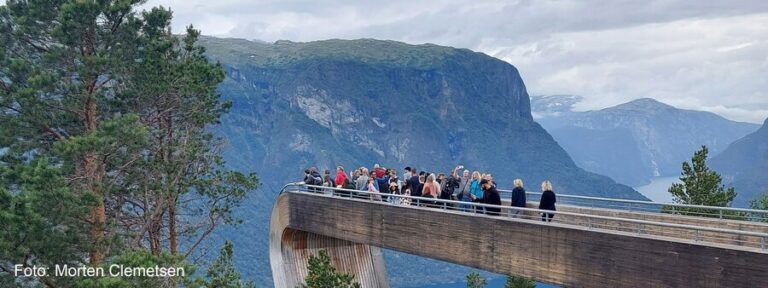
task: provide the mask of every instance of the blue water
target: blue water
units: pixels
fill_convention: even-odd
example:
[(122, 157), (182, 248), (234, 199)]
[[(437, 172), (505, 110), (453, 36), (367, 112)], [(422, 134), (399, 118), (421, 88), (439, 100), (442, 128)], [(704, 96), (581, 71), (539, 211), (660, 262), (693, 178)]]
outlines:
[(668, 203), (672, 202), (672, 195), (668, 191), (669, 187), (674, 183), (679, 183), (681, 182), (678, 177), (657, 177), (652, 179), (651, 178), (651, 183), (639, 187), (635, 187), (636, 190), (651, 200), (655, 202)]

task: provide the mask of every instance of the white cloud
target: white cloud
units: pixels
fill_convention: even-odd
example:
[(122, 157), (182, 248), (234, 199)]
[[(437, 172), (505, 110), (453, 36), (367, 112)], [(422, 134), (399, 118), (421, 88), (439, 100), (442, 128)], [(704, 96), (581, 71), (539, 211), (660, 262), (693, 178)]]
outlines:
[(651, 97), (678, 107), (711, 111), (735, 120), (761, 123), (768, 115), (768, 37), (768, 1), (697, 1), (694, 5), (684, 0), (618, 1), (482, 1), (478, 0), (418, 1), (365, 1), (339, 0), (333, 1), (151, 0), (144, 6), (163, 5), (174, 9), (174, 31), (180, 31), (191, 22), (205, 34), (271, 41), (282, 40), (309, 41), (333, 38), (372, 38), (397, 40), (412, 43), (430, 43), (474, 49), (503, 59), (518, 67), (531, 94), (582, 94), (585, 99), (577, 108), (596, 109), (643, 97)]

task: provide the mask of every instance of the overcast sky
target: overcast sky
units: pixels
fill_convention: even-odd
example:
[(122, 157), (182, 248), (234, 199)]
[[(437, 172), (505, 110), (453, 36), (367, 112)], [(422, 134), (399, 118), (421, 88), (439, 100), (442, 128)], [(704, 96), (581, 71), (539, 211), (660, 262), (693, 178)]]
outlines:
[(362, 38), (392, 39), (415, 44), (430, 43), (473, 49), (508, 61), (519, 69), (531, 95), (573, 94), (585, 97), (578, 110), (603, 108), (638, 98), (650, 97), (678, 107), (711, 111), (731, 119), (760, 123), (768, 116), (768, 1), (706, 1), (623, 1), (617, 0), (595, 1), (486, 1), (476, 0), (422, 1), (404, 0), (370, 1), (348, 0), (324, 1), (178, 0), (150, 0), (145, 6), (163, 5), (174, 10), (174, 31), (181, 32), (186, 25), (193, 24), (207, 35), (274, 41), (278, 40), (309, 41), (333, 38), (351, 39)]

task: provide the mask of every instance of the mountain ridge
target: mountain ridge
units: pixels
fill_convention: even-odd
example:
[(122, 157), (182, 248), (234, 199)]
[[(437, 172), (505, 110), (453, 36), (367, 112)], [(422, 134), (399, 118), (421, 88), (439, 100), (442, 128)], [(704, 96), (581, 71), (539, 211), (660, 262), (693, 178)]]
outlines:
[[(569, 153), (579, 165), (590, 171), (609, 176), (621, 183), (637, 187), (646, 184), (654, 177), (678, 176), (681, 168), (680, 163), (689, 160), (694, 151), (706, 144), (714, 155), (725, 149), (728, 144), (757, 129), (759, 125), (732, 121), (710, 112), (680, 109), (651, 98), (641, 98), (603, 109), (580, 112), (572, 112), (572, 107), (579, 102), (571, 96), (566, 97), (552, 96), (547, 97), (535, 96), (532, 99), (532, 108), (542, 109), (548, 107), (538, 102), (557, 107), (555, 114), (547, 110), (532, 111), (534, 114), (544, 116), (537, 119)], [(559, 98), (563, 99), (565, 109), (551, 103), (558, 103)]]
[(768, 119), (766, 119), (760, 129), (730, 144), (723, 152), (712, 157), (709, 162), (712, 168), (722, 175), (725, 185), (731, 185), (736, 188), (737, 195), (734, 203), (738, 206), (744, 207), (748, 205), (750, 201), (758, 198), (764, 193), (768, 192), (768, 157)]

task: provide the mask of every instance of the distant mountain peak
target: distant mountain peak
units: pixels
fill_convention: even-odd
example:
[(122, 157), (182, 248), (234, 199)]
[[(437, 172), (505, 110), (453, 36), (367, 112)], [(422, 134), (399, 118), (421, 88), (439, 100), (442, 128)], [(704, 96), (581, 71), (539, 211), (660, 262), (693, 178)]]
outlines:
[(659, 108), (668, 109), (678, 109), (672, 106), (658, 101), (658, 100), (651, 98), (641, 98), (622, 104), (621, 104), (611, 108), (606, 109), (625, 109), (634, 110), (661, 109)]
[(531, 101), (532, 111), (535, 111), (534, 118), (541, 118), (545, 117), (558, 116), (569, 113), (573, 111), (573, 106), (583, 100), (583, 97), (578, 95), (569, 95), (561, 94), (559, 95), (541, 95), (531, 96)]

